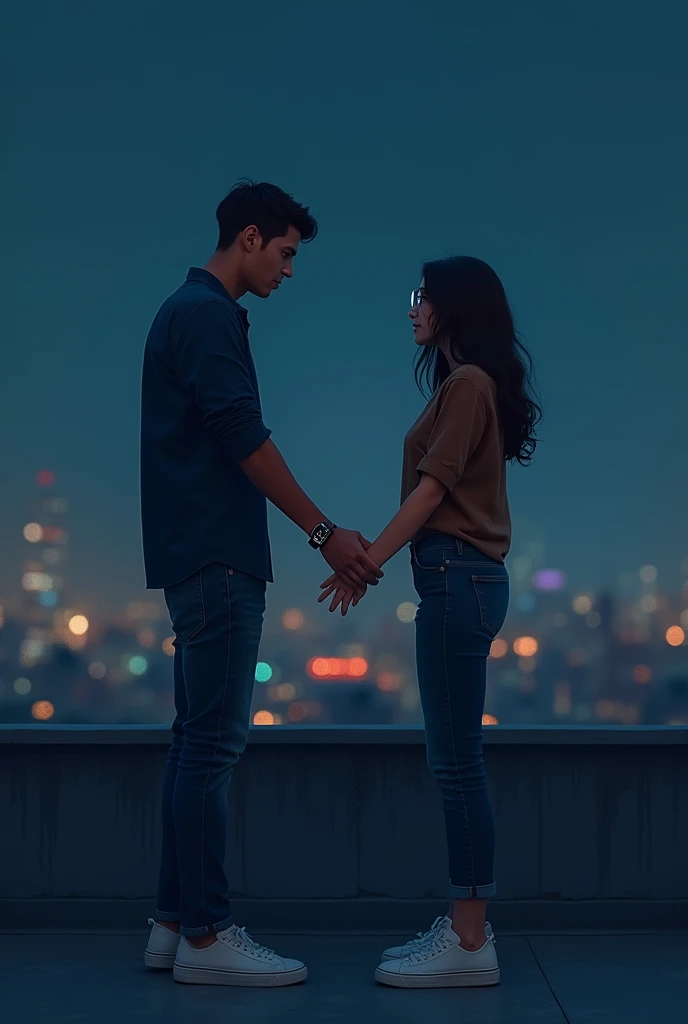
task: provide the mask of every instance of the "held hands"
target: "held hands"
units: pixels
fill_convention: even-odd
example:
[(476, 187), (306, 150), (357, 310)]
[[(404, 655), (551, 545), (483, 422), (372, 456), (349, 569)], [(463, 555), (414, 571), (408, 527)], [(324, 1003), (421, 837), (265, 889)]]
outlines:
[[(368, 585), (377, 585), (379, 579), (385, 575), (382, 571), (364, 552), (372, 545), (360, 533), (353, 531), (342, 531), (356, 537), (363, 551), (365, 561), (354, 562), (344, 573), (334, 565), (334, 559), (330, 558), (325, 550), (321, 549), (328, 562), (336, 571), (321, 584), (322, 593), (317, 600), (321, 604), (333, 594), (329, 611), (334, 612), (341, 606), (341, 615), (345, 616), (351, 606), (355, 607), (366, 594)], [(340, 531), (336, 530), (325, 547), (329, 546)], [(367, 567), (371, 570), (368, 572), (360, 572)], [(359, 574), (356, 579), (354, 571)]]
[(362, 588), (365, 594), (365, 585), (377, 585), (379, 580), (385, 575), (366, 553), (371, 544), (357, 531), (337, 528), (321, 548), (322, 555), (343, 585), (355, 591)]
[(335, 612), (337, 607), (341, 605), (341, 615), (345, 616), (352, 604), (354, 608), (367, 592), (367, 584), (362, 584), (355, 588), (343, 582), (339, 576), (335, 573), (322, 583), (320, 588), (323, 592), (318, 599), (318, 603), (323, 603), (330, 595), (334, 595), (329, 608), (329, 612)]

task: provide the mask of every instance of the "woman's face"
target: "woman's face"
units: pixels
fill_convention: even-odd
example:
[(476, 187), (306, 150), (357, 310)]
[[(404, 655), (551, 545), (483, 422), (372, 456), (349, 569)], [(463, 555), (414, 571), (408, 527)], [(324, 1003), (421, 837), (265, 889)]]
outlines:
[(415, 341), (416, 345), (426, 345), (434, 343), (434, 338), (431, 323), (433, 310), (425, 291), (424, 280), (419, 289), (413, 293), (412, 304), (409, 314), (413, 327)]

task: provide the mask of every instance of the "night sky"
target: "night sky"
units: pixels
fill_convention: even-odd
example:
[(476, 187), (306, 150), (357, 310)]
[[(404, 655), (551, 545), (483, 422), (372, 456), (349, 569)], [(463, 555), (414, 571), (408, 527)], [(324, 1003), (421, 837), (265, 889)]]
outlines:
[[(26, 547), (20, 534), (37, 469), (51, 468), (71, 506), (70, 593), (89, 610), (111, 611), (144, 593), (137, 496), (140, 362), (148, 326), (162, 300), (215, 248), (214, 206), (239, 176), (272, 180), (307, 204), (322, 225), (318, 239), (298, 252), (293, 280), (267, 301), (246, 297), (266, 423), (300, 481), (333, 520), (374, 537), (398, 507), (402, 438), (423, 404), (413, 382), (408, 297), (424, 259), (462, 252), (488, 260), (502, 277), (522, 334), (535, 357), (546, 416), (534, 465), (510, 471), (515, 554), (533, 540), (545, 544), (546, 564), (567, 569), (573, 586), (617, 585), (619, 574), (649, 562), (660, 567), (660, 581), (673, 586), (686, 555), (686, 265), (688, 149), (685, 133), (687, 13), (675, 2), (382, 3), (178, 3), (38, 3), (5, 11), (0, 60), (3, 94), (3, 368), (0, 399), (3, 497), (0, 506), (0, 600), (16, 594)], [(274, 509), (270, 512), (277, 583), (268, 593), (273, 612), (312, 601), (326, 566), (297, 529)], [(406, 557), (400, 554), (367, 607), (373, 615), (414, 597)]]

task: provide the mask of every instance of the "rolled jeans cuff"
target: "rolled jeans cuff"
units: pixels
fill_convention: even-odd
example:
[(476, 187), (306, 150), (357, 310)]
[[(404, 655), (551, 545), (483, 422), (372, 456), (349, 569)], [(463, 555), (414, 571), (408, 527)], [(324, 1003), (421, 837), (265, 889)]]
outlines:
[(213, 936), (222, 931), (231, 927), (234, 923), (233, 918), (230, 916), (215, 924), (196, 928), (192, 928), (180, 927), (180, 934), (185, 937), (200, 937), (208, 935)]
[(477, 899), (485, 899), (493, 897), (496, 892), (496, 883), (493, 882), (486, 885), (474, 886), (469, 887), (463, 886), (457, 886), (450, 883), (449, 890), (450, 899), (462, 900)]

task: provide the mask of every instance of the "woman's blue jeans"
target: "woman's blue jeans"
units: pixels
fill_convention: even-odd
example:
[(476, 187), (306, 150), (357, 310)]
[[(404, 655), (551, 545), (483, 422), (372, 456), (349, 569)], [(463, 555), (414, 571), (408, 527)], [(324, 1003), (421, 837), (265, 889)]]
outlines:
[(182, 936), (204, 936), (231, 927), (232, 919), (224, 866), (227, 824), (227, 795), (233, 767), (247, 744), (255, 672), (265, 606), (266, 582), (214, 562), (164, 592), (175, 635), (174, 686), (176, 717), (172, 727), (173, 740), (167, 761), (162, 790), (162, 851), (155, 921), (179, 922)]
[(494, 865), (495, 831), (483, 761), (482, 726), (485, 699), (487, 660), (492, 642), (505, 621), (509, 599), (509, 580), (506, 568), (467, 543), (449, 535), (437, 534), (410, 545), (415, 587), (420, 598), (416, 619), (417, 674), (425, 723), (428, 764), (440, 787), (446, 825), (451, 899), (489, 898), (495, 894)]

